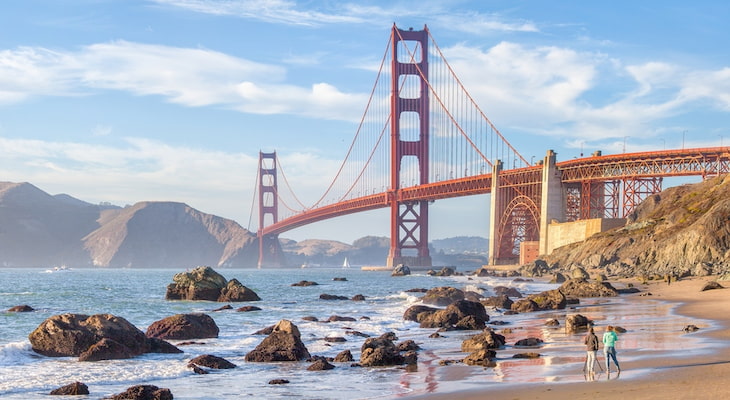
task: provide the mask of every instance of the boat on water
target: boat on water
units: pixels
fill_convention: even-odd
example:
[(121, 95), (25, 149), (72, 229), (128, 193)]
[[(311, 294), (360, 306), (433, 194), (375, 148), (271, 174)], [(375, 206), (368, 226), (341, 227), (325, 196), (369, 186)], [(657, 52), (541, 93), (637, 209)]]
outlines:
[(347, 257), (345, 257), (342, 267), (343, 269), (348, 268), (350, 268), (351, 267)]

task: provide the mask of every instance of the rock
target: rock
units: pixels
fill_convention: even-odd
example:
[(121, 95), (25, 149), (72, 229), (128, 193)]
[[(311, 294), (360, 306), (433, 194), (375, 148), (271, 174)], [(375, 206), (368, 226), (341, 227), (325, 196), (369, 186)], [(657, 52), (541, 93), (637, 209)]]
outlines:
[(318, 357), (307, 369), (309, 371), (315, 371), (330, 370), (335, 368), (335, 366), (329, 363), (326, 359), (322, 357)]
[(517, 347), (538, 347), (542, 345), (543, 344), (543, 340), (539, 338), (532, 337), (519, 340), (515, 343), (516, 348)]
[(496, 363), (492, 360), (496, 357), (496, 353), (492, 350), (482, 349), (483, 350), (478, 350), (470, 354), (463, 359), (463, 363), (467, 365), (477, 366), (492, 367), (496, 366)]
[(74, 383), (60, 387), (51, 391), (49, 394), (52, 395), (88, 395), (89, 393), (88, 386), (81, 382), (74, 382)]
[(560, 324), (558, 320), (553, 318), (554, 319), (548, 319), (545, 323), (544, 325), (546, 326), (555, 327), (560, 325)]
[(525, 298), (524, 299), (520, 299), (513, 303), (510, 309), (512, 311), (519, 313), (531, 312), (540, 310), (540, 307), (535, 302)]
[(484, 329), (485, 325), (489, 318), (484, 307), (481, 303), (464, 300), (459, 300), (449, 305), (446, 309), (436, 311), (432, 313), (420, 313), (418, 316), (421, 328), (434, 328), (453, 327), (460, 330), (477, 330)]
[(425, 288), (413, 288), (411, 289), (405, 290), (406, 293), (425, 293), (429, 290)]
[(221, 357), (216, 356), (207, 354), (198, 356), (189, 361), (188, 366), (193, 365), (203, 366), (208, 368), (217, 369), (229, 369), (236, 368), (236, 365)]
[(208, 371), (201, 368), (194, 364), (188, 364), (188, 367), (192, 369), (193, 373), (197, 374), (201, 374), (201, 375), (205, 374), (209, 374), (209, 372)]
[(19, 306), (15, 306), (8, 309), (7, 312), (30, 312), (34, 311), (34, 309), (28, 305), (17, 305)]
[(285, 320), (280, 320), (274, 327), (269, 335), (252, 351), (245, 355), (245, 360), (249, 362), (297, 361), (306, 359), (311, 356), (300, 338), (300, 333), (297, 327), (291, 321)]
[(305, 316), (301, 318), (302, 320), (312, 322), (317, 322), (320, 320), (317, 317), (313, 316)]
[(533, 359), (541, 357), (541, 354), (532, 352), (527, 352), (529, 353), (518, 353), (513, 355), (512, 358), (519, 359)]
[(519, 291), (519, 290), (513, 287), (497, 286), (493, 288), (494, 292), (497, 296), (505, 295), (509, 297), (516, 298), (522, 298), (523, 296)]
[(321, 294), (319, 297), (320, 299), (325, 300), (349, 300), (349, 298), (345, 296), (341, 296), (328, 294)]
[(101, 340), (91, 346), (79, 355), (79, 361), (94, 361), (118, 359), (125, 359), (132, 358), (134, 355), (131, 350), (122, 344), (112, 339), (106, 338), (102, 338)]
[(353, 322), (357, 321), (355, 318), (351, 317), (333, 315), (326, 320), (329, 322), (338, 322), (342, 321), (349, 322)]
[(368, 338), (361, 347), (361, 353), (360, 364), (363, 366), (379, 366), (400, 365), (404, 364), (405, 360), (393, 342), (396, 338), (395, 334), (389, 332), (377, 338)]
[(519, 312), (526, 312), (556, 309), (564, 309), (567, 303), (566, 298), (561, 291), (556, 289), (556, 290), (545, 291), (538, 294), (529, 295), (527, 298), (523, 298), (516, 301), (512, 304), (511, 310)]
[(461, 352), (472, 352), (485, 349), (498, 349), (505, 344), (505, 337), (497, 333), (490, 329), (488, 329), (481, 333), (464, 340), (461, 345)]
[(446, 277), (452, 276), (455, 274), (455, 270), (453, 268), (449, 267), (443, 267), (442, 269), (437, 272), (433, 273), (433, 276)]
[(420, 350), (420, 348), (415, 342), (415, 341), (409, 339), (409, 340), (404, 341), (397, 344), (397, 348), (399, 352), (415, 351)]
[(575, 267), (571, 269), (570, 274), (571, 279), (586, 280), (589, 278), (589, 274), (583, 268), (579, 267)]
[(247, 312), (258, 311), (263, 310), (259, 307), (255, 306), (244, 306), (237, 309), (235, 310), (238, 312)]
[(343, 277), (337, 277), (333, 278), (333, 281), (347, 281), (347, 278)]
[(208, 315), (201, 313), (193, 313), (191, 314), (177, 314), (152, 323), (147, 329), (146, 334), (149, 337), (171, 340), (186, 340), (204, 338), (214, 338), (218, 337), (219, 329), (214, 320)]
[(361, 294), (356, 294), (358, 295), (353, 296), (351, 300), (354, 301), (365, 301), (366, 299), (366, 297), (365, 296)]
[(268, 335), (272, 333), (275, 326), (273, 325), (266, 327), (257, 331), (252, 334), (254, 335)]
[(178, 273), (173, 276), (173, 283), (167, 286), (166, 299), (171, 300), (202, 300), (217, 301), (223, 288), (226, 287), (227, 280), (221, 275), (208, 266), (195, 267), (191, 272)]
[(501, 294), (501, 295), (489, 297), (479, 301), (485, 306), (494, 307), (504, 309), (511, 309), (513, 302), (506, 294)]
[(229, 310), (233, 308), (231, 305), (226, 305), (221, 307), (220, 307), (213, 310), (211, 311), (216, 312), (225, 310)]
[(148, 353), (162, 353), (169, 354), (182, 353), (184, 352), (177, 347), (162, 339), (156, 338), (148, 338), (147, 340), (149, 348)]
[(343, 343), (347, 341), (344, 337), (338, 336), (327, 336), (323, 338), (323, 340), (329, 343)]
[(700, 328), (695, 325), (689, 324), (691, 325), (688, 325), (684, 328), (683, 329), (684, 332), (694, 332), (700, 329)]
[(581, 298), (588, 297), (612, 297), (618, 295), (618, 291), (608, 282), (589, 282), (584, 279), (570, 279), (562, 284), (559, 289), (565, 296), (569, 296)]
[(565, 276), (561, 273), (557, 272), (553, 275), (553, 278), (548, 282), (551, 283), (562, 283), (566, 281), (567, 280)]
[(403, 318), (404, 320), (418, 322), (418, 315), (422, 313), (426, 313), (431, 314), (439, 310), (440, 309), (422, 305), (413, 305), (408, 308), (404, 313)]
[(713, 290), (718, 289), (722, 289), (725, 287), (715, 281), (709, 281), (711, 282), (707, 282), (702, 288), (701, 291)]
[(371, 336), (370, 335), (357, 331), (351, 330), (347, 330), (345, 333), (348, 335), (350, 335), (367, 338)]
[(286, 384), (290, 383), (290, 381), (285, 379), (273, 379), (269, 381), (268, 384), (273, 385)]
[(402, 264), (398, 264), (393, 270), (391, 274), (391, 276), (406, 276), (411, 274), (410, 268), (407, 266)]
[(233, 302), (256, 301), (260, 301), (261, 299), (254, 291), (241, 284), (236, 278), (229, 280), (224, 289), (223, 287), (217, 300), (219, 302)]
[(300, 287), (315, 286), (319, 283), (312, 281), (303, 280), (298, 282), (290, 285), (293, 287)]
[(90, 316), (79, 314), (62, 314), (50, 317), (40, 324), (29, 336), (32, 348), (37, 353), (52, 357), (79, 356), (93, 345), (105, 338), (113, 340), (129, 349), (130, 356), (135, 356), (148, 352), (149, 346), (145, 334), (123, 318), (108, 314), (99, 314)]
[(571, 314), (566, 317), (565, 328), (567, 333), (574, 333), (587, 330), (589, 326), (593, 324), (593, 321), (584, 316), (580, 314)]
[(439, 306), (447, 306), (456, 301), (465, 299), (465, 295), (462, 290), (451, 287), (437, 287), (429, 290), (421, 300), (425, 304), (429, 304)]
[(354, 360), (350, 350), (344, 350), (336, 355), (333, 361), (336, 362), (351, 362)]
[(124, 392), (103, 399), (106, 400), (172, 400), (173, 396), (170, 390), (166, 388), (159, 388), (153, 385), (137, 385), (129, 388)]

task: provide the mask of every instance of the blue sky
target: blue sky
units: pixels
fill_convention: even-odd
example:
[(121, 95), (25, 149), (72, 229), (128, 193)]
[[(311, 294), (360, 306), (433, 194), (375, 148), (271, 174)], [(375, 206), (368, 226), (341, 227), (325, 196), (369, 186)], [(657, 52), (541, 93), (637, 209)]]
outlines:
[[(93, 203), (106, 202), (123, 205), (145, 200), (182, 201), (202, 211), (233, 219), (248, 228), (259, 150), (277, 151), (291, 183), (302, 198), (316, 200), (326, 187), (349, 145), (365, 105), (392, 26), (421, 28), (425, 24), (480, 107), (523, 156), (540, 158), (551, 148), (564, 160), (599, 149), (606, 153), (730, 145), (730, 27), (730, 5), (715, 1), (612, 1), (410, 1), (160, 0), (23, 0), (0, 4), (0, 180), (31, 183), (52, 194), (65, 193)], [(434, 203), (431, 214), (431, 239), (467, 234), (487, 236), (487, 195)], [(296, 239), (319, 238), (350, 241), (365, 235), (388, 235), (388, 212), (384, 210), (303, 227), (282, 236)]]

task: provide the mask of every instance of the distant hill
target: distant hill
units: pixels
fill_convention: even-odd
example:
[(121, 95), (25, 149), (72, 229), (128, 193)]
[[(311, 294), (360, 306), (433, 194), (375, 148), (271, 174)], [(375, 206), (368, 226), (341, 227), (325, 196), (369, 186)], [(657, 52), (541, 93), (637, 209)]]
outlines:
[(256, 240), (256, 236), (233, 221), (198, 211), (182, 203), (168, 202), (143, 202), (123, 208), (107, 204), (94, 205), (64, 194), (52, 196), (29, 183), (0, 182), (0, 264), (7, 266), (50, 266), (64, 264), (69, 266), (126, 267), (172, 267), (187, 268), (199, 265), (226, 267), (256, 267), (259, 249), (251, 244)]

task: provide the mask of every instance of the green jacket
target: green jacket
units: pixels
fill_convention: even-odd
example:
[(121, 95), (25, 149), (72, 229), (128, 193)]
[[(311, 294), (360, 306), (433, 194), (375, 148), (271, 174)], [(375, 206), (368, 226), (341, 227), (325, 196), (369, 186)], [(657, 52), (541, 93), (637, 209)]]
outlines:
[(603, 336), (602, 340), (604, 345), (604, 347), (614, 347), (615, 343), (618, 339), (618, 337), (616, 333), (612, 331), (606, 331)]

